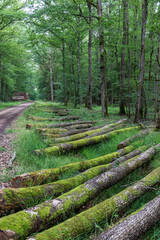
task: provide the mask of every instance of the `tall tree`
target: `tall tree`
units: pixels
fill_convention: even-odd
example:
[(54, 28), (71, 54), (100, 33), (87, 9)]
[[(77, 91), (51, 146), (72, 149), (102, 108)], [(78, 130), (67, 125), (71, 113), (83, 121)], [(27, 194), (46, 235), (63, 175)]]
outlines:
[(98, 23), (99, 21), (99, 36), (100, 54), (100, 72), (101, 90), (101, 99), (102, 113), (103, 117), (109, 116), (108, 115), (108, 110), (107, 99), (106, 82), (106, 51), (104, 47), (104, 35), (103, 20), (102, 3), (102, 1), (100, 0), (98, 0), (97, 3)]
[(144, 80), (144, 76), (145, 58), (145, 46), (146, 28), (148, 12), (148, 0), (143, 0), (142, 7), (142, 16), (141, 33), (141, 46), (140, 63), (140, 74), (139, 78), (138, 95), (137, 104), (136, 109), (134, 121), (135, 123), (139, 121), (138, 120), (140, 116), (140, 111), (142, 108), (142, 96)]

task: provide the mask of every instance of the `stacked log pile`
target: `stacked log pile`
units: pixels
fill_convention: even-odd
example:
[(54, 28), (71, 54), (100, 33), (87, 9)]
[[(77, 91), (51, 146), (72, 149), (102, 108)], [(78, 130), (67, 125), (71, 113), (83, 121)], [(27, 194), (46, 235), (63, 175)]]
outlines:
[[(109, 221), (113, 214), (122, 212), (130, 205), (159, 183), (160, 177), (160, 168), (155, 169), (142, 179), (115, 195), (109, 198), (93, 207), (78, 214), (78, 211), (102, 192), (113, 186), (128, 175), (150, 161), (160, 150), (160, 143), (154, 146), (153, 144), (137, 148), (133, 141), (149, 134), (148, 130), (142, 131), (137, 135), (137, 131), (141, 130), (140, 126), (130, 127), (124, 126), (126, 119), (121, 120), (111, 124), (107, 124), (100, 126), (93, 126), (93, 122), (77, 121), (78, 117), (74, 116), (61, 118), (60, 123), (54, 123), (58, 118), (44, 118), (33, 116), (28, 116), (28, 120), (33, 121), (53, 121), (53, 124), (28, 124), (27, 129), (35, 129), (47, 143), (53, 146), (43, 149), (35, 150), (35, 154), (59, 154), (107, 141), (118, 134), (131, 131), (134, 136), (120, 143), (117, 151), (92, 159), (73, 163), (56, 168), (42, 170), (35, 172), (27, 173), (17, 176), (11, 180), (12, 188), (0, 190), (0, 239), (7, 240), (15, 239), (42, 240), (48, 240), (52, 239), (59, 240), (75, 239), (79, 235), (89, 232), (98, 224), (105, 220)], [(96, 240), (105, 239), (109, 240), (114, 239), (135, 239), (140, 236), (160, 219), (160, 198), (159, 196), (137, 212), (117, 223), (114, 227), (100, 235)], [(52, 105), (46, 109), (45, 105), (41, 107), (44, 111), (54, 113), (69, 113), (65, 109), (55, 110)], [(71, 172), (80, 174), (70, 176), (70, 178), (59, 180), (62, 174)], [(40, 110), (38, 103), (35, 104), (36, 110)], [(72, 211), (76, 213), (72, 218)]]

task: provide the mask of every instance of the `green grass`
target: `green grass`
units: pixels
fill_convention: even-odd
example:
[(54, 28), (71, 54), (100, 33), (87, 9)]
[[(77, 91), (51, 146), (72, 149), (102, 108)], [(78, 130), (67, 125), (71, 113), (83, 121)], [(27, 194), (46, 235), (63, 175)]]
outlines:
[[(13, 102), (1, 102), (0, 100), (0, 110), (2, 110), (9, 107), (16, 106), (25, 102), (25, 101)], [(28, 101), (26, 101), (26, 102), (27, 102)]]
[[(27, 109), (22, 117), (21, 116), (17, 122), (16, 127), (18, 138), (14, 142), (14, 147), (17, 154), (16, 160), (15, 171), (17, 175), (27, 172), (62, 166), (70, 163), (82, 161), (98, 157), (116, 151), (119, 143), (129, 137), (134, 135), (139, 131), (135, 130), (119, 134), (112, 138), (108, 141), (82, 149), (77, 151), (73, 151), (64, 155), (52, 156), (37, 156), (33, 154), (33, 151), (37, 149), (45, 148), (46, 146), (39, 134), (36, 134), (34, 130), (26, 130), (25, 127), (26, 123), (35, 123), (31, 120), (27, 121), (26, 117), (28, 114), (36, 116), (49, 117), (56, 117), (55, 113), (45, 113)], [(90, 206), (93, 206), (116, 194), (142, 178), (154, 169), (160, 166), (160, 154), (157, 154), (154, 159), (144, 166), (138, 169), (109, 189), (100, 193), (99, 196), (89, 203)], [(84, 108), (77, 109), (73, 109), (71, 105), (68, 107), (71, 115), (78, 115), (83, 120), (90, 120), (94, 121), (96, 125), (106, 124), (126, 117), (120, 117), (118, 114), (118, 107), (109, 107), (109, 118), (101, 118), (101, 107), (95, 107), (93, 110), (89, 111)], [(76, 240), (82, 240), (93, 239), (101, 232), (105, 230), (106, 226), (110, 226), (122, 217), (124, 213), (121, 215), (113, 214), (112, 218), (110, 222), (105, 221), (99, 225), (95, 225), (94, 230), (90, 233), (76, 238)], [(159, 194), (159, 186), (155, 186), (157, 187), (138, 200), (124, 212), (128, 215), (136, 210)], [(160, 132), (151, 132), (150, 134), (133, 143), (137, 148), (141, 146), (150, 144), (152, 145), (160, 143)], [(160, 232), (158, 229), (159, 225), (157, 225), (147, 234), (141, 239), (158, 239)], [(77, 174), (70, 172), (63, 175), (61, 178), (67, 178)], [(59, 103), (53, 104), (58, 108), (63, 107)], [(135, 126), (131, 123), (128, 123), (126, 127)], [(44, 106), (50, 106), (51, 103), (46, 102)], [(149, 125), (151, 122), (144, 122), (145, 125)], [(43, 103), (40, 101), (39, 105)], [(35, 122), (38, 123), (43, 123), (41, 122)], [(43, 122), (47, 123), (51, 122)]]

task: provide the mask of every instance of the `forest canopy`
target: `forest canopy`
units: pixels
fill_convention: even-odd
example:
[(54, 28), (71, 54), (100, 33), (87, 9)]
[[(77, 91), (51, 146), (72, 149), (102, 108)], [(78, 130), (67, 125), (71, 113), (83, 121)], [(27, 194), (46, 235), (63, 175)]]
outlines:
[(72, 102), (76, 108), (80, 104), (85, 105), (88, 109), (92, 109), (94, 103), (102, 106), (102, 116), (108, 116), (108, 106), (113, 104), (119, 106), (119, 114), (123, 115), (127, 114), (129, 118), (133, 113), (135, 122), (140, 118), (146, 118), (150, 112), (155, 120), (158, 114), (160, 102), (159, 85), (159, 59), (160, 37), (160, 2), (156, 0), (82, 0), (33, 0), (24, 1), (20, 0), (2, 0), (0, 3), (0, 101), (9, 101), (14, 91), (25, 91), (29, 93), (31, 99), (41, 99), (62, 102), (66, 105)]

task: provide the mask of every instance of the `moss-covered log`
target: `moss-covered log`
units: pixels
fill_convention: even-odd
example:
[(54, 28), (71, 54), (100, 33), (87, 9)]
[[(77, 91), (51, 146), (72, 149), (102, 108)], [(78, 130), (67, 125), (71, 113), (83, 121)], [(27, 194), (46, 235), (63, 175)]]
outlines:
[(40, 134), (45, 132), (45, 133), (49, 134), (47, 133), (52, 134), (61, 134), (66, 132), (69, 130), (62, 128), (37, 128), (36, 127), (35, 132), (41, 133)]
[(44, 109), (35, 107), (34, 108), (30, 108), (30, 111), (37, 111), (51, 113), (55, 113), (60, 114), (58, 113), (62, 114), (60, 113), (64, 114), (68, 114), (68, 110), (66, 109), (53, 109), (45, 108), (47, 109), (43, 108)]
[(137, 130), (140, 128), (138, 127), (132, 127), (130, 128), (126, 128), (118, 130), (116, 130), (110, 133), (94, 137), (87, 139), (81, 139), (76, 141), (64, 143), (65, 144), (60, 144), (56, 146), (50, 147), (45, 149), (37, 150), (34, 151), (36, 155), (43, 154), (60, 154), (65, 152), (68, 151), (80, 149), (80, 148), (97, 144), (104, 141), (108, 140), (112, 137), (118, 134), (126, 131)]
[(92, 121), (75, 121), (73, 122), (62, 123), (52, 124), (28, 124), (26, 125), (26, 129), (37, 128), (57, 128), (61, 127), (59, 128), (64, 128), (69, 126), (85, 124), (92, 124)]
[(127, 120), (125, 119), (123, 120), (121, 120), (116, 123), (107, 125), (94, 130), (90, 130), (83, 133), (76, 134), (72, 136), (62, 137), (64, 138), (59, 138), (55, 139), (55, 142), (67, 142), (74, 141), (79, 139), (86, 138), (90, 136), (96, 136), (105, 134), (114, 130), (115, 130), (115, 127), (120, 125), (121, 124)]
[[(34, 187), (26, 188), (20, 188), (2, 189), (0, 192), (0, 216), (6, 215), (10, 213), (11, 211), (14, 212), (24, 208), (29, 205), (34, 206), (35, 201), (37, 204), (46, 200), (52, 197), (52, 199), (60, 195), (65, 192), (66, 192), (95, 177), (106, 171), (135, 156), (141, 153), (147, 149), (147, 145), (143, 147), (139, 148), (124, 156), (119, 158), (111, 163), (105, 165), (101, 165), (90, 169), (80, 174), (70, 178), (63, 180), (58, 181), (54, 183), (47, 184)], [(31, 204), (31, 200), (32, 198), (32, 202)]]
[(160, 221), (160, 195), (148, 203), (139, 210), (134, 213), (128, 217), (125, 217), (127, 218), (121, 220), (121, 221), (108, 231), (103, 232), (105, 233), (100, 234), (96, 240), (134, 240), (138, 238), (142, 235), (159, 221)]
[(69, 116), (61, 118), (49, 118), (39, 117), (35, 116), (27, 115), (26, 119), (27, 117), (28, 121), (30, 119), (34, 121), (65, 121), (74, 120), (78, 120), (79, 118), (79, 116)]
[[(80, 133), (81, 133), (92, 130), (100, 128), (102, 125), (101, 126), (97, 126), (83, 129), (77, 129), (69, 130), (65, 130), (65, 133), (61, 133), (57, 138), (69, 136), (74, 135)], [(52, 129), (50, 128), (51, 129), (47, 128), (40, 128), (42, 129), (38, 129), (36, 130), (40, 132), (38, 133), (44, 133), (43, 136), (46, 136), (48, 138), (55, 138), (55, 136), (52, 136)]]
[[(110, 187), (116, 183), (124, 177), (148, 161), (153, 157), (156, 152), (160, 151), (160, 144), (156, 146), (149, 149), (137, 157), (130, 159), (123, 163), (119, 166), (104, 173), (92, 179), (70, 191), (53, 200), (48, 201), (44, 203), (38, 205), (32, 208), (4, 217), (0, 219), (0, 229), (5, 231), (5, 229), (14, 231), (17, 234), (22, 238), (28, 235), (33, 232), (35, 232), (41, 229), (45, 228), (47, 223), (47, 227), (57, 221), (57, 218), (61, 218), (65, 215), (70, 213), (72, 209), (73, 210), (77, 210), (89, 201), (99, 194), (99, 192), (105, 189)], [(17, 222), (18, 224), (18, 230), (17, 227)], [(7, 222), (9, 223), (7, 227)]]
[[(58, 240), (62, 239), (65, 240), (70, 237), (74, 238), (80, 234), (84, 233), (92, 229), (95, 225), (95, 223), (99, 223), (104, 220), (108, 220), (112, 215), (113, 213), (118, 212), (123, 210), (130, 204), (140, 197), (145, 193), (152, 187), (159, 182), (160, 176), (160, 168), (158, 168), (137, 183), (103, 202), (83, 212), (52, 228), (41, 233), (36, 235), (35, 238), (31, 237), (30, 239), (44, 240), (48, 240), (53, 239)], [(45, 204), (40, 204), (35, 207), (4, 217), (0, 219), (0, 224), (1, 236), (6, 236), (6, 239), (10, 239), (7, 235), (12, 232), (12, 239), (23, 239), (32, 233), (36, 232), (41, 229), (45, 229), (50, 226), (49, 223), (53, 223), (58, 217), (63, 216), (64, 212), (70, 211), (77, 208), (81, 207), (86, 201), (85, 197), (80, 197), (79, 201), (76, 200), (77, 192), (76, 194), (68, 195), (68, 202), (66, 202), (67, 198), (66, 194), (62, 195), (58, 198), (44, 203)], [(90, 185), (85, 185), (89, 195), (90, 189)], [(70, 202), (74, 202), (74, 198), (76, 206)], [(80, 189), (81, 195), (82, 193), (82, 189)], [(73, 190), (70, 192), (74, 193)]]
[(142, 131), (139, 133), (127, 139), (122, 142), (117, 146), (118, 148), (119, 149), (120, 149), (127, 146), (136, 139), (138, 139), (144, 136), (144, 135), (148, 135), (149, 134), (149, 130), (145, 130), (143, 131)]
[(70, 130), (77, 129), (81, 129), (90, 128), (94, 125), (91, 123), (89, 124), (81, 124), (66, 126), (65, 129)]
[[(108, 199), (97, 205), (69, 219), (64, 222), (45, 231), (36, 235), (35, 237), (28, 238), (28, 240), (65, 240), (69, 238), (74, 239), (79, 235), (83, 234), (90, 231), (94, 228), (96, 224), (100, 224), (103, 221), (108, 221), (114, 214), (125, 210), (125, 208), (138, 199), (151, 189), (154, 185), (158, 183), (160, 178), (160, 168), (158, 168), (139, 181), (135, 184), (127, 188), (121, 192)], [(61, 202), (57, 202), (57, 208), (61, 206)]]
[(25, 187), (34, 186), (46, 183), (52, 182), (58, 179), (62, 174), (72, 170), (73, 172), (78, 171), (83, 171), (92, 167), (109, 163), (118, 158), (134, 150), (134, 146), (131, 146), (127, 147), (112, 153), (96, 158), (89, 160), (73, 163), (57, 168), (41, 170), (39, 171), (29, 173), (25, 173), (21, 175), (17, 176), (11, 180), (12, 187)]

